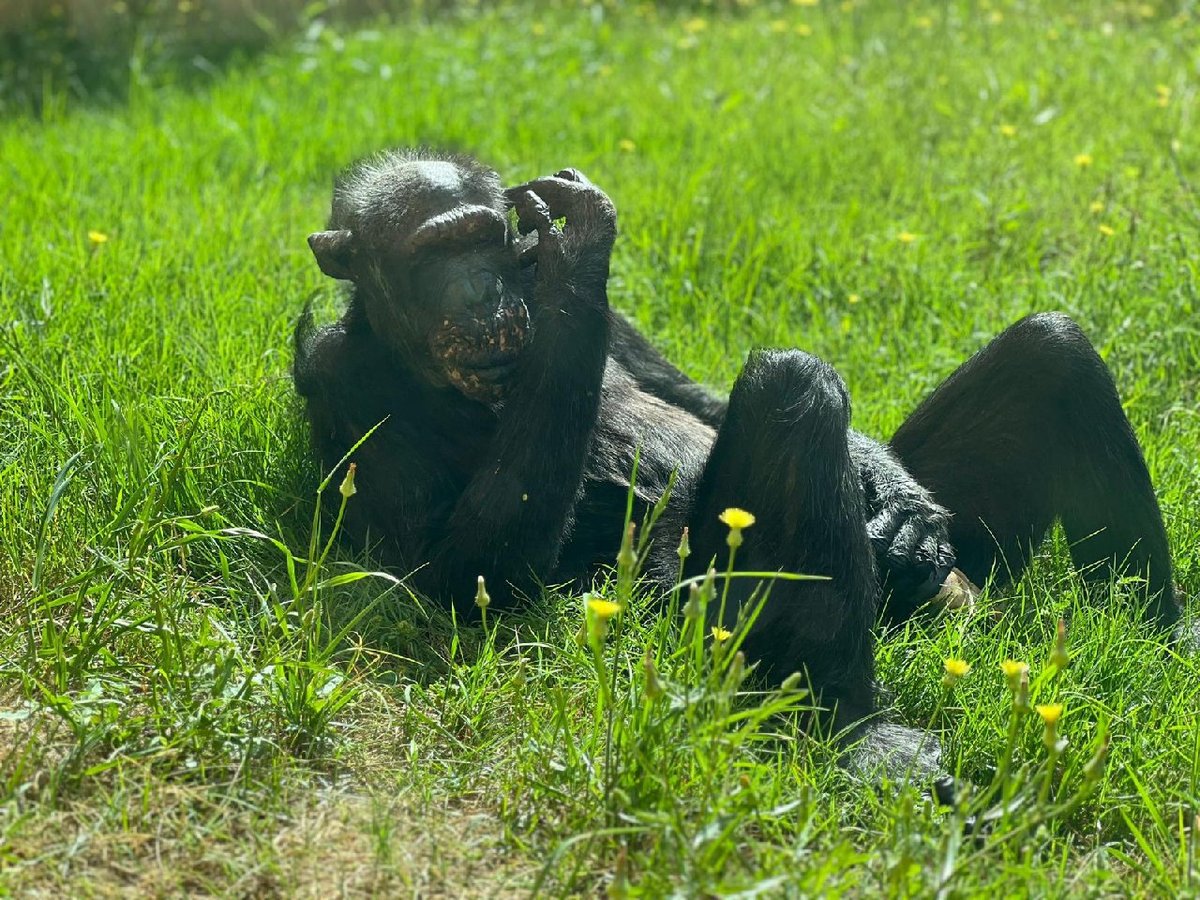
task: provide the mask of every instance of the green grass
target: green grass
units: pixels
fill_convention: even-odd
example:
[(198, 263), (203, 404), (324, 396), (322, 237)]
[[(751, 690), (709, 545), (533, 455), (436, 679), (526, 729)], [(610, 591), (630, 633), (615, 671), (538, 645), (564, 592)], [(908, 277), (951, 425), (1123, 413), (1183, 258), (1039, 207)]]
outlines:
[[(1195, 122), (1200, 17), (1165, 3), (819, 3), (692, 17), (625, 6), (586, 12), (522, 8), (336, 34), (324, 30), (192, 85), (135, 82), (119, 109), (47, 102), (40, 117), (0, 121), (0, 701), (0, 886), (13, 893), (286, 895), (574, 893), (996, 895), (1195, 894), (1200, 888), (1200, 666), (1142, 628), (1126, 604), (1090, 605), (1055, 540), (1024, 581), (969, 613), (919, 622), (881, 638), (879, 657), (902, 719), (940, 732), (950, 765), (985, 791), (1005, 750), (1010, 698), (997, 663), (1009, 657), (1031, 663), (1035, 702), (1065, 702), (1066, 756), (1046, 783), (1040, 725), (1024, 719), (1002, 789), (1027, 801), (985, 840), (961, 840), (961, 811), (934, 809), (915, 788), (861, 786), (834, 767), (829, 743), (800, 735), (788, 710), (802, 700), (724, 674), (728, 665), (639, 597), (599, 656), (574, 641), (583, 619), (579, 598), (549, 595), (521, 615), (455, 628), (444, 613), (343, 554), (311, 567), (316, 481), (288, 374), (290, 327), (307, 297), (334, 316), (338, 291), (314, 266), (303, 237), (323, 224), (333, 171), (380, 146), (426, 143), (474, 151), (512, 182), (575, 164), (612, 194), (621, 218), (609, 297), (691, 375), (726, 390), (753, 345), (801, 346), (835, 363), (851, 386), (857, 428), (883, 436), (955, 365), (1017, 316), (1057, 308), (1080, 320), (1113, 369), (1160, 493), (1182, 585), (1200, 589), (1200, 135)], [(1073, 666), (1056, 676), (1045, 665), (1059, 617), (1068, 619)], [(650, 645), (668, 694), (650, 701), (640, 659)], [(1107, 768), (1096, 783), (1082, 773), (1104, 732), (1112, 738)], [(974, 664), (947, 699), (940, 684), (946, 656)]]

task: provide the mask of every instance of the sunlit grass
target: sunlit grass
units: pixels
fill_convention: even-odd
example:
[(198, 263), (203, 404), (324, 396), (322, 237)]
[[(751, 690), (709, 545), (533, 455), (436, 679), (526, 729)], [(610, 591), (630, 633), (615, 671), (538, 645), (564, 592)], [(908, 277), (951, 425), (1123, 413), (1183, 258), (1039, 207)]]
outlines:
[[(675, 617), (636, 588), (642, 529), (630, 533), (610, 579), (585, 598), (549, 591), (522, 613), (467, 626), (408, 593), (396, 576), (327, 548), (313, 518), (317, 481), (289, 381), (291, 325), (307, 298), (332, 316), (338, 295), (312, 262), (303, 238), (323, 225), (333, 171), (379, 146), (425, 143), (474, 151), (512, 182), (574, 164), (612, 194), (621, 218), (609, 296), (689, 373), (725, 391), (752, 345), (800, 346), (835, 363), (852, 390), (856, 427), (883, 436), (956, 364), (1020, 314), (1060, 308), (1079, 319), (1112, 367), (1159, 490), (1182, 585), (1200, 589), (1200, 228), (1194, 14), (1155, 4), (898, 4), (822, 1), (666, 12), (640, 4), (578, 10), (520, 7), (344, 33), (312, 28), (277, 51), (182, 86), (134, 81), (127, 106), (105, 108), (50, 102), (39, 116), (0, 123), (0, 534), (0, 776), (4, 886), (14, 891), (256, 894), (581, 892), (975, 894), (1195, 892), (1200, 795), (1199, 669), (1118, 603), (1100, 608), (1081, 591), (1060, 540), (1048, 546), (1025, 581), (962, 612), (881, 634), (879, 665), (903, 721), (941, 734), (948, 768), (976, 784), (962, 809), (937, 809), (914, 788), (867, 789), (834, 766), (831, 744), (799, 734), (800, 684), (767, 692), (739, 656), (739, 624), (706, 620), (700, 606), (720, 602), (720, 580), (666, 599)], [(964, 838), (964, 822), (991, 809), (987, 838)]]

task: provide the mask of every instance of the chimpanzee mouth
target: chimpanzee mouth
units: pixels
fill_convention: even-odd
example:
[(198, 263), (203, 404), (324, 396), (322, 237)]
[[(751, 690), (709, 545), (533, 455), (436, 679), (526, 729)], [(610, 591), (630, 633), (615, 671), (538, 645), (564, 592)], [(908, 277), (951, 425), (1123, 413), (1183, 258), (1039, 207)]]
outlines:
[(498, 354), (477, 360), (463, 359), (456, 360), (457, 367), (465, 373), (475, 375), (482, 379), (489, 381), (501, 381), (507, 379), (515, 370), (519, 357), (518, 352), (508, 352), (503, 354)]

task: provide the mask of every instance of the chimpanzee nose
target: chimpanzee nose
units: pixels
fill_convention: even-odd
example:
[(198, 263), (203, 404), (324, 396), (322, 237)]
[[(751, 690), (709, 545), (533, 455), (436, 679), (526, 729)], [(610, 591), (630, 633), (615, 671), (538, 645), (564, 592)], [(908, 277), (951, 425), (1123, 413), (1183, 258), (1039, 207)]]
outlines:
[(503, 284), (500, 279), (492, 275), (483, 275), (476, 279), (474, 295), (476, 299), (474, 305), (478, 313), (489, 315), (493, 313), (500, 304), (503, 296)]

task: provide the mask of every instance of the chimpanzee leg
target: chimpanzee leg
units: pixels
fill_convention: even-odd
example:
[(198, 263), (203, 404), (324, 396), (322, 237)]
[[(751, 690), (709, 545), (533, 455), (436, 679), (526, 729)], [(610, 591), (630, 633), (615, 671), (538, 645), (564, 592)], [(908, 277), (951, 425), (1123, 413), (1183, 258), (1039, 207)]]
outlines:
[(937, 389), (898, 430), (890, 444), (909, 472), (953, 513), (950, 534), (960, 568), (977, 583), (993, 574), (1002, 580), (1019, 575), (1054, 519), (1062, 519), (1075, 564), (1092, 577), (1107, 580), (1114, 572), (1140, 575), (1148, 580), (1149, 617), (1167, 627), (1180, 617), (1173, 593), (1171, 563), (1162, 518), (1142, 454), (1121, 405), (1111, 373), (1075, 322), (1061, 314), (1040, 314), (1021, 319), (975, 355)]
[[(849, 402), (842, 380), (830, 366), (802, 352), (758, 351), (750, 357), (731, 394), (728, 410), (696, 489), (690, 521), (692, 575), (703, 571), (715, 556), (719, 569), (727, 558), (726, 529), (717, 519), (721, 511), (734, 505), (754, 513), (757, 523), (746, 531), (736, 559), (738, 570), (784, 571), (832, 576), (830, 581), (771, 583), (769, 598), (744, 646), (748, 658), (760, 662), (760, 670), (777, 680), (804, 668), (826, 707), (837, 706), (836, 726), (847, 725), (872, 711), (873, 656), (870, 631), (875, 613), (877, 586), (859, 478), (850, 463), (847, 441)], [(724, 624), (729, 628), (757, 585), (746, 578), (733, 580)]]

